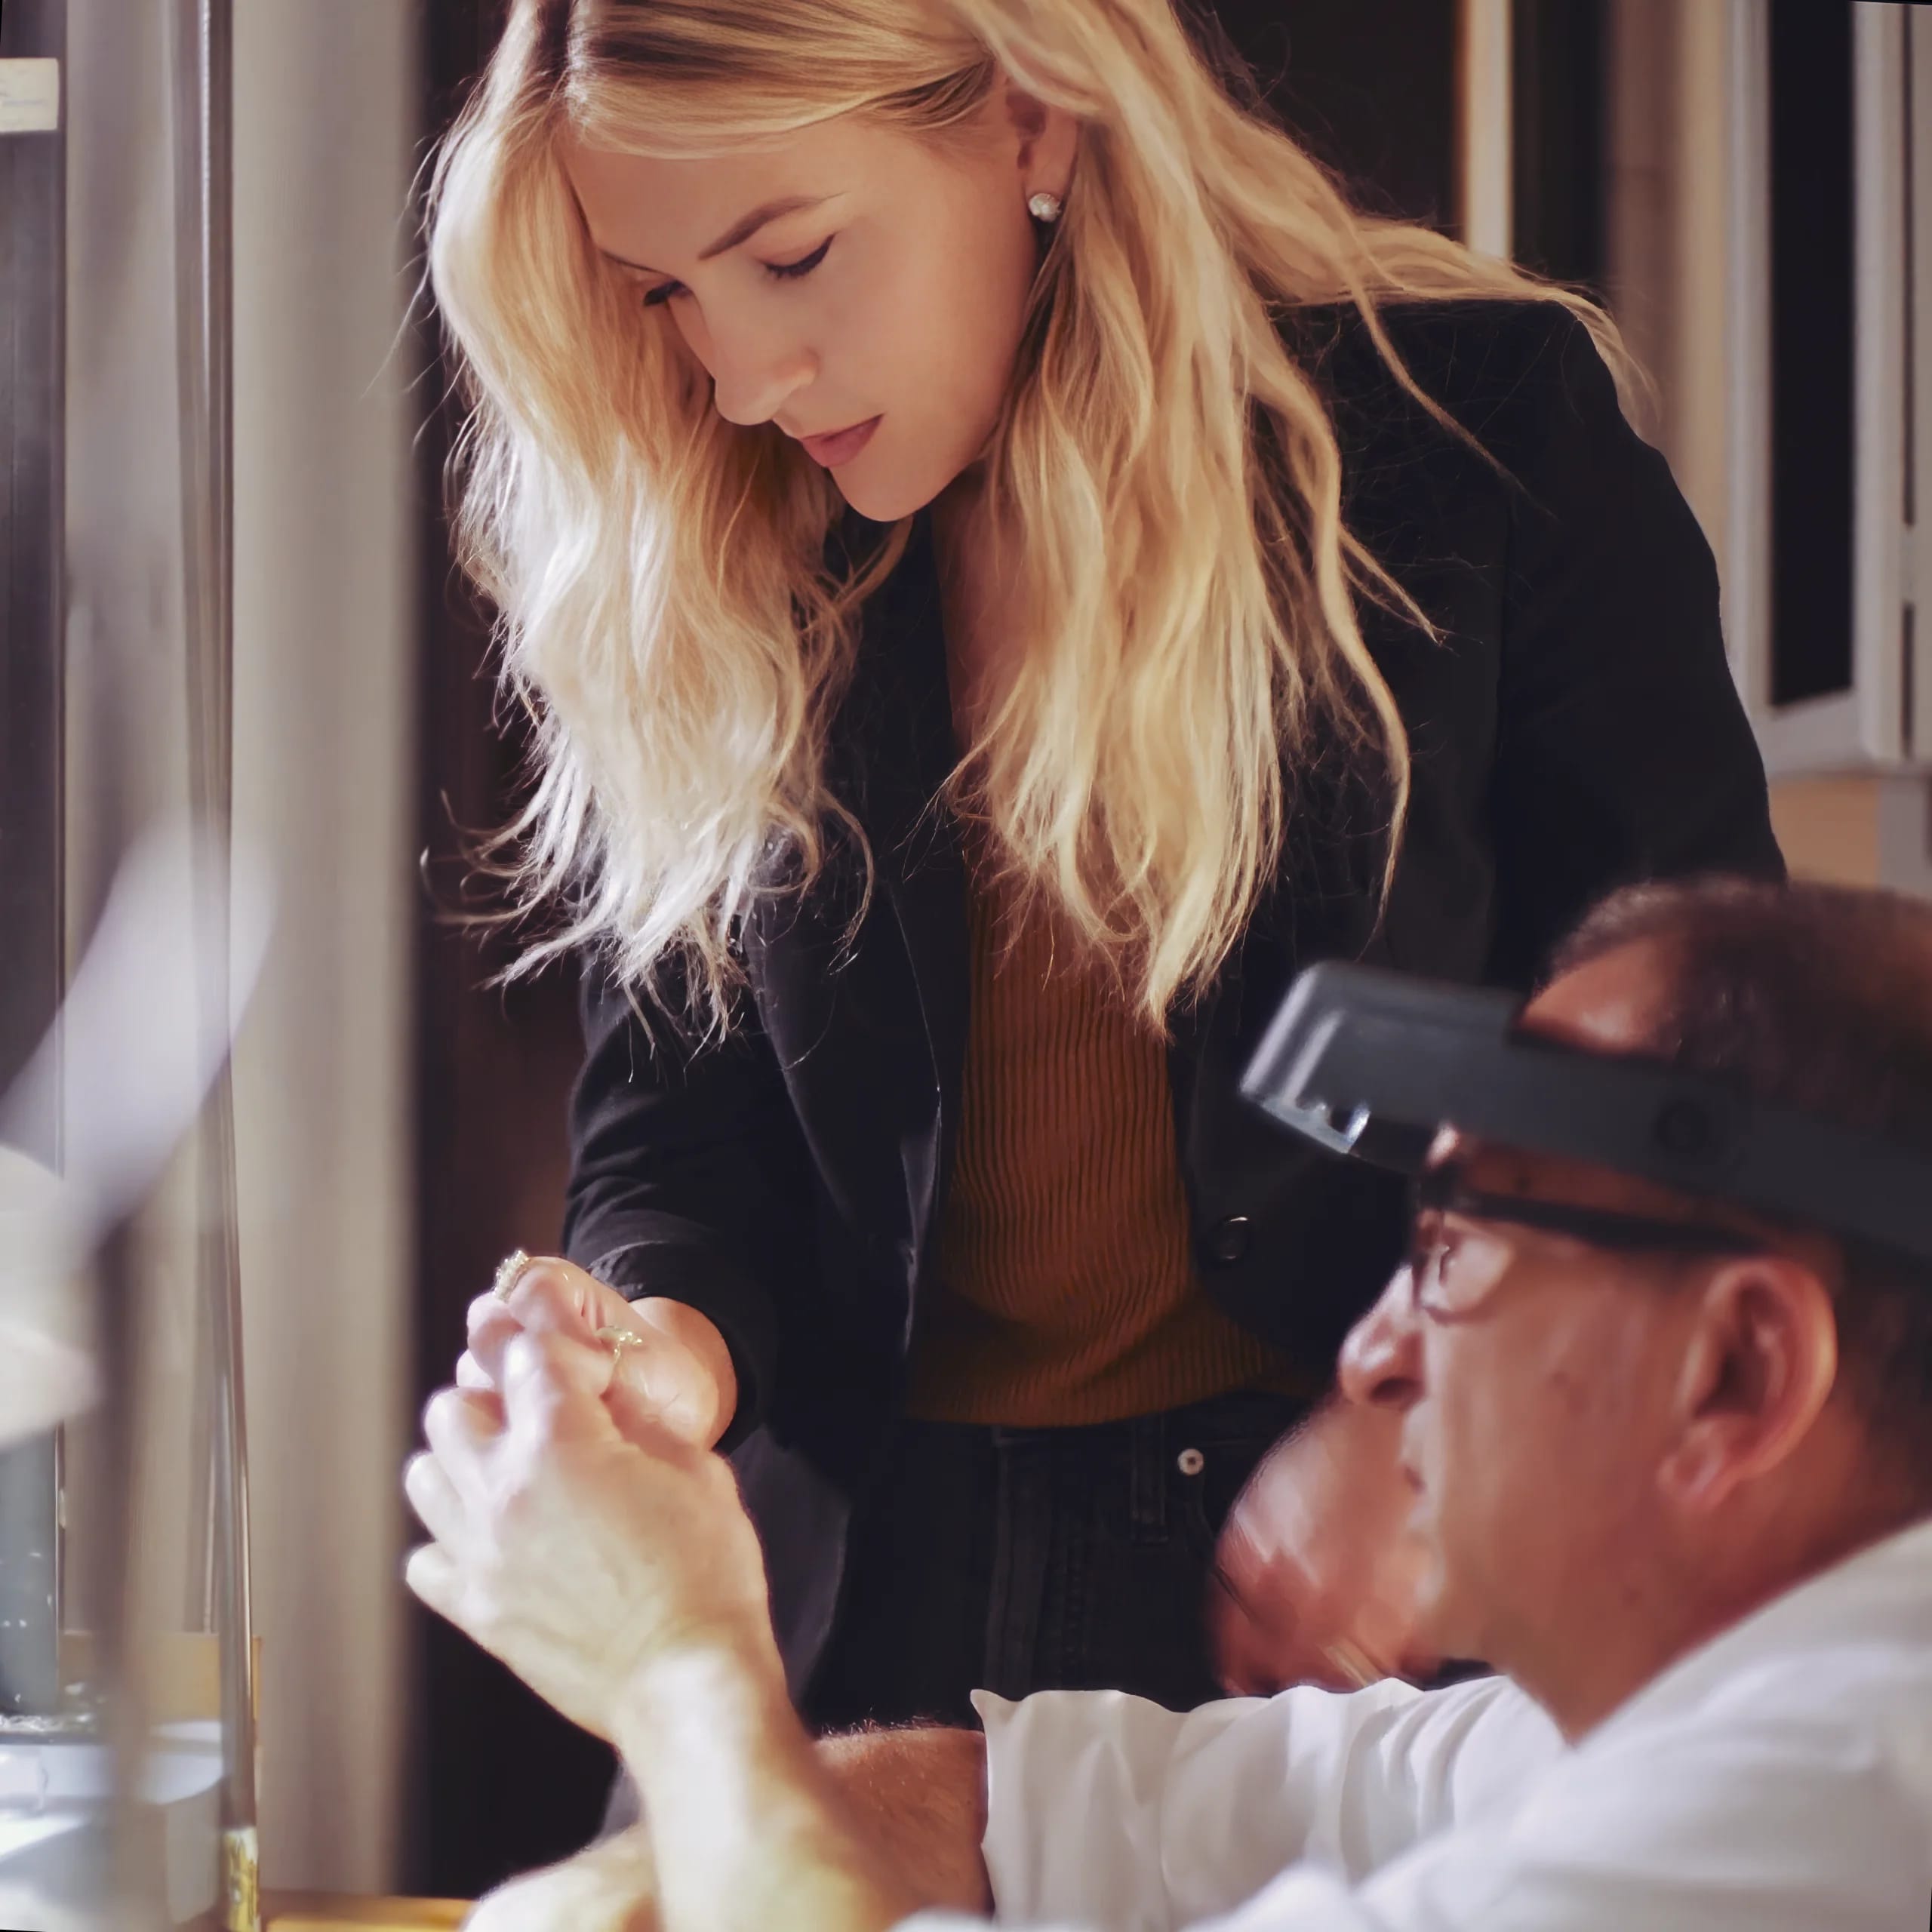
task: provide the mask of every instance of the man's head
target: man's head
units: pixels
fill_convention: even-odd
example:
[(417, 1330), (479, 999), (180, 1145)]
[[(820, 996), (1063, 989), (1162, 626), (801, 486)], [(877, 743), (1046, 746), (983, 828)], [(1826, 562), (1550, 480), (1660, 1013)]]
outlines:
[[(1431, 1565), (1426, 1618), (1441, 1647), (1509, 1669), (1574, 1732), (1595, 1722), (1672, 1657), (1861, 1543), (1932, 1508), (1932, 1272), (1877, 1251), (1592, 1166), (1460, 1138), (1450, 1131), (1434, 1149), (1414, 1257), (1345, 1347), (1343, 1386), (1352, 1398), (1398, 1406)], [(1801, 1110), (1932, 1155), (1932, 909), (1879, 894), (1720, 882), (1635, 890), (1609, 901), (1571, 939), (1523, 1025), (1571, 1046), (1725, 1077), (1756, 1100)]]

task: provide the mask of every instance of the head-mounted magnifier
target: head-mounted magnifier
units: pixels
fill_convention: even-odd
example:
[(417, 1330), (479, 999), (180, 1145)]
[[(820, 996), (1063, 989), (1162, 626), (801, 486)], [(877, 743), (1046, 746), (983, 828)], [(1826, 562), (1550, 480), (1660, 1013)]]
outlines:
[(1433, 984), (1379, 969), (1325, 961), (1300, 973), (1247, 1069), (1242, 1091), (1278, 1120), (1321, 1147), (1414, 1174), (1441, 1126), (1523, 1150), (1580, 1160), (1693, 1194), (1724, 1199), (1785, 1221), (1872, 1243), (1932, 1264), (1932, 1161), (1881, 1139), (1789, 1109), (1757, 1104), (1721, 1080), (1559, 1044), (1516, 1028), (1521, 1002), (1509, 993)]

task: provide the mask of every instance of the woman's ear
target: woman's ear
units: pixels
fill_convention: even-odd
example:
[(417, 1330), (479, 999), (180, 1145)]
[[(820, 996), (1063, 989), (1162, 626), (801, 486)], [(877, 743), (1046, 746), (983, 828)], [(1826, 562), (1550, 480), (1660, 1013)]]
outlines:
[(1795, 1258), (1767, 1254), (1747, 1257), (1718, 1266), (1699, 1293), (1677, 1390), (1675, 1435), (1660, 1475), (1666, 1490), (1689, 1514), (1704, 1513), (1722, 1503), (1740, 1485), (1777, 1469), (1797, 1449), (1812, 1429), (1835, 1385), (1838, 1362), (1836, 1313), (1830, 1291), (1816, 1270)]
[(1023, 198), (1044, 192), (1063, 201), (1071, 179), (1078, 134), (1078, 123), (1073, 115), (1038, 99), (1008, 77), (1004, 82), (1005, 109), (1009, 122), (1019, 141), (1017, 157)]

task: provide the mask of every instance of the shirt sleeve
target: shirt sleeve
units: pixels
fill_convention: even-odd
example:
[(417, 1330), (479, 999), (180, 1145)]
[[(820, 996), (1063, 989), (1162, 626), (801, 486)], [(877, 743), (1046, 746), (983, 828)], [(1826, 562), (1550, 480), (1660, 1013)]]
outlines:
[[(1923, 1775), (1897, 1762), (1876, 1726), (1823, 1709), (1794, 1710), (1785, 1685), (1763, 1682), (1743, 1686), (1736, 1708), (1632, 1729), (1614, 1745), (1580, 1752), (1503, 1818), (1417, 1850), (1377, 1875), (1355, 1897), (1364, 1924), (1392, 1932), (1899, 1932), (1924, 1924), (1932, 1892), (1932, 1850)], [(1256, 1918), (1228, 1932), (1301, 1932), (1284, 1897), (1257, 1900)]]
[[(1279, 1804), (1304, 1836), (1284, 1870), (1217, 1916), (1190, 1915), (1186, 1901), (1209, 1894), (1178, 1825), (1161, 1817), (1156, 1792), (1214, 1762), (1226, 1774), (1246, 1741), (1245, 1774), (1265, 1775), (1271, 1754), (1251, 1742), (1269, 1727), (1293, 1731), (1318, 1693), (1292, 1692), (1266, 1705), (1217, 1706), (1183, 1719), (1149, 1706), (1108, 1717), (1096, 1699), (1061, 1696), (1062, 1711), (988, 1705), (992, 1814), (986, 1846), (1001, 1921), (1050, 1932), (1900, 1932), (1924, 1924), (1932, 1879), (1925, 1777), (1915, 1746), (1902, 1759), (1875, 1727), (1823, 1709), (1793, 1711), (1784, 1686), (1752, 1682), (1740, 1688), (1760, 1707), (1694, 1712), (1572, 1754), (1539, 1737), (1505, 1691), (1481, 1709), (1336, 1698), (1324, 1738), (1277, 1746), (1275, 1756), (1327, 1764), (1341, 1810), (1373, 1814), (1372, 1835), (1415, 1831), (1409, 1846), (1369, 1876), (1335, 1860), (1303, 1794), (1292, 1786)], [(928, 1914), (906, 1922), (900, 1932), (959, 1932), (974, 1921)], [(1091, 1815), (1097, 1793), (1126, 1807), (1118, 1821)], [(1023, 1789), (1039, 1813), (1029, 1821), (1013, 1808)], [(1070, 1866), (1084, 1857), (1096, 1868), (1078, 1878)], [(1031, 1737), (1013, 1730), (1014, 1712), (1023, 1713)]]
[[(1744, 1678), (1720, 1701), (1604, 1737), (1550, 1767), (1518, 1800), (1414, 1846), (1353, 1890), (1337, 1875), (1304, 1864), (1292, 1868), (1211, 1932), (1903, 1932), (1924, 1924), (1932, 1890), (1932, 1845), (1921, 1746), (1888, 1740), (1858, 1679), (1875, 1680), (1889, 1657), (1835, 1673), (1826, 1660), (1817, 1673), (1844, 1707), (1764, 1674)], [(1909, 1700), (1916, 1687), (1908, 1675), (1896, 1673), (1892, 1694)]]
[(663, 1296), (692, 1306), (718, 1327), (730, 1350), (739, 1389), (737, 1410), (720, 1446), (728, 1453), (764, 1417), (779, 1371), (781, 1291), (812, 1267), (816, 1250), (808, 1155), (774, 1053), (748, 1001), (724, 1041), (698, 1043), (670, 1016), (678, 1011), (675, 989), (648, 1025), (637, 999), (592, 961), (586, 964), (580, 1001), (586, 1052), (570, 1103), (571, 1171), (566, 1195), (562, 1252), (629, 1300)]
[(1334, 1897), (1426, 1836), (1512, 1792), (1562, 1750), (1553, 1728), (1529, 1701), (1500, 1678), (1426, 1694), (1393, 1680), (1345, 1697), (1303, 1687), (1266, 1700), (1229, 1700), (1181, 1715), (1120, 1693), (1041, 1693), (1014, 1704), (982, 1692), (975, 1697), (987, 1737), (989, 1815), (983, 1850), (1001, 1923), (1081, 1924), (1116, 1932), (1168, 1932), (1220, 1915), (1252, 1897), (1286, 1867), (1305, 1861)]

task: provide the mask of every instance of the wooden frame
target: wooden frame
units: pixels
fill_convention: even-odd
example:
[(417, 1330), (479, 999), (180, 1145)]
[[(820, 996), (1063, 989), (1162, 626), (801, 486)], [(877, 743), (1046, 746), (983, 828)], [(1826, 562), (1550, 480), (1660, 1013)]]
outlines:
[(1912, 119), (1932, 109), (1932, 34), (1906, 5), (1866, 3), (1854, 9), (1854, 585), (1852, 677), (1849, 691), (1781, 706), (1772, 702), (1770, 242), (1768, 0), (1730, 0), (1729, 349), (1729, 627), (1734, 669), (1773, 777), (1847, 769), (1900, 769), (1932, 761), (1932, 698), (1915, 635), (1924, 546), (1912, 544), (1913, 463), (1923, 472), (1927, 398), (1908, 407), (1913, 371), (1932, 368), (1932, 334), (1927, 329), (1930, 143), (1910, 140)]
[(1511, 0), (1459, 0), (1457, 103), (1457, 178), (1458, 220), (1464, 241), (1478, 252), (1507, 260), (1514, 250), (1513, 72), (1514, 20)]

